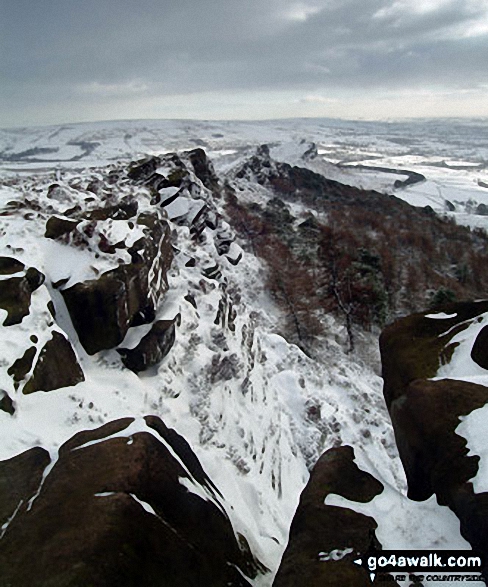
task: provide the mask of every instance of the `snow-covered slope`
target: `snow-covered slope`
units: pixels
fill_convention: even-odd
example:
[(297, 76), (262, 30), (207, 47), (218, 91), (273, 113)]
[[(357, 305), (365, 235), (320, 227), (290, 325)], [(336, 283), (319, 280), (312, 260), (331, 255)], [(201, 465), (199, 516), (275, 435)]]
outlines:
[[(486, 165), (488, 154), (486, 147), (487, 123), (482, 119), (456, 119), (382, 123), (332, 120), (328, 119), (296, 119), (284, 121), (235, 122), (215, 121), (117, 121), (31, 128), (5, 129), (0, 131), (0, 167), (5, 172), (30, 172), (37, 169), (51, 169), (59, 166), (78, 168), (121, 159), (127, 160), (143, 154), (203, 147), (219, 169), (224, 169), (263, 142), (271, 145), (273, 157), (279, 160), (303, 165), (347, 184), (396, 194), (415, 206), (430, 206), (439, 212), (453, 215), (460, 224), (486, 227), (486, 208), (488, 201), (488, 171)], [(405, 170), (422, 174), (427, 180), (395, 189), (394, 182), (406, 180)]]

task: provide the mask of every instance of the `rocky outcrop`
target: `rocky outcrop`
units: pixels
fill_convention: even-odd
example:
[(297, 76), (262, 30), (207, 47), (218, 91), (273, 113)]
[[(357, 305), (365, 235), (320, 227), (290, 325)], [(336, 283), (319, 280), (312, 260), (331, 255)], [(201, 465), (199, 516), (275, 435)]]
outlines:
[(154, 319), (156, 306), (168, 287), (166, 275), (172, 260), (172, 251), (168, 225), (157, 212), (140, 214), (136, 221), (146, 235), (138, 240), (128, 249), (132, 262), (123, 264), (102, 274), (99, 278), (75, 284), (61, 291), (81, 343), (88, 354), (93, 354), (101, 350), (113, 348), (121, 343), (130, 327), (149, 322)]
[(175, 320), (157, 320), (153, 324), (150, 330), (140, 341), (134, 348), (121, 348), (117, 349), (122, 358), (124, 365), (136, 373), (143, 371), (159, 363), (170, 351), (175, 341), (175, 337), (176, 329)]
[[(357, 502), (368, 502), (383, 491), (383, 485), (368, 473), (359, 469), (354, 460), (354, 451), (349, 445), (328, 450), (320, 458), (311, 472), (310, 478), (300, 497), (300, 502), (291, 525), (288, 545), (284, 553), (273, 587), (294, 587), (298, 585), (307, 585), (307, 587), (366, 587), (372, 584), (367, 571), (353, 563), (360, 553), (365, 553), (371, 548), (380, 546), (375, 537), (375, 531), (377, 524), (374, 519), (346, 508), (324, 505), (325, 498), (330, 494), (336, 494)], [(398, 585), (393, 580), (389, 584)]]
[[(416, 314), (397, 321), (383, 331), (380, 341), (383, 370), (385, 399), (391, 416), (398, 448), (408, 481), (408, 497), (421, 502), (436, 493), (439, 504), (449, 506), (461, 521), (461, 533), (476, 549), (488, 554), (488, 493), (475, 494), (470, 480), (477, 474), (479, 457), (469, 456), (465, 440), (455, 432), (461, 418), (488, 403), (488, 388), (474, 383), (450, 378), (432, 380), (441, 366), (449, 363), (458, 344), (453, 337), (477, 322), (481, 314), (488, 311), (488, 301), (454, 304), (445, 308), (445, 312), (434, 315)], [(473, 359), (484, 364), (485, 351), (481, 347), (487, 332), (483, 329), (478, 334), (479, 342), (473, 346)]]
[(470, 322), (475, 319), (481, 314), (488, 311), (488, 301), (481, 301), (447, 305), (443, 308), (445, 317), (441, 319), (437, 318), (428, 318), (429, 314), (422, 313), (414, 314), (397, 321), (385, 328), (380, 337), (380, 346), (384, 384), (384, 393), (387, 406), (390, 410), (392, 402), (404, 395), (409, 384), (416, 379), (428, 379), (436, 376), (438, 369), (444, 364), (448, 363), (456, 347), (451, 341), (454, 336), (468, 327)]
[(135, 421), (131, 418), (114, 421), (95, 430), (78, 433), (61, 447), (56, 462), (48, 467), (49, 457), (43, 449), (37, 448), (0, 464), (0, 521), (3, 525), (3, 536), (0, 542), (1, 587), (92, 586), (116, 585), (120, 587), (175, 587), (208, 585), (246, 587), (262, 568), (250, 551), (243, 536), (236, 536), (222, 504), (222, 498), (185, 440), (155, 416)]
[(203, 149), (197, 148), (186, 153), (187, 156), (193, 168), (195, 175), (198, 177), (205, 187), (212, 191), (214, 195), (219, 195), (221, 187), (219, 179), (210, 160)]
[[(34, 447), (10, 459), (0, 462), (0, 540), (7, 531), (10, 524), (21, 509), (25, 510), (28, 506), (28, 501), (36, 492), (41, 482), (43, 474), (50, 461), (49, 452), (40, 447)], [(6, 566), (0, 565), (0, 585), (2, 585), (2, 576)]]

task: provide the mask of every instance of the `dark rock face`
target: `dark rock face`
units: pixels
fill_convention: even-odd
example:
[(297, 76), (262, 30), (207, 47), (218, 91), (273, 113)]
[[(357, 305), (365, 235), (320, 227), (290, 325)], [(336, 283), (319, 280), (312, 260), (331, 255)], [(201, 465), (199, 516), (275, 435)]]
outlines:
[(61, 291), (80, 341), (87, 353), (92, 354), (104, 349), (114, 348), (121, 343), (129, 327), (152, 321), (159, 298), (168, 290), (166, 275), (172, 260), (172, 250), (168, 225), (156, 214), (141, 214), (136, 221), (145, 228), (146, 236), (140, 239), (129, 249), (132, 259), (131, 263), (122, 265), (103, 274), (99, 279), (87, 281)]
[(124, 365), (128, 368), (137, 373), (145, 370), (159, 363), (170, 351), (175, 341), (175, 320), (157, 320), (153, 325), (150, 330), (141, 340), (137, 346), (132, 349), (128, 349), (120, 348), (116, 350), (121, 354)]
[[(3, 323), (3, 326), (9, 326), (21, 323), (24, 317), (29, 314), (32, 293), (44, 282), (44, 275), (35, 268), (28, 268), (22, 277), (10, 277), (1, 281), (0, 296), (0, 308), (6, 310), (8, 314)], [(24, 265), (15, 259), (3, 257), (0, 262), (3, 267), (3, 272), (0, 268), (0, 273), (7, 274), (11, 274), (21, 270), (20, 267)]]
[(74, 220), (57, 216), (52, 216), (47, 220), (46, 226), (45, 237), (52, 239), (63, 239), (68, 235), (76, 228), (80, 221), (78, 220)]
[(11, 415), (15, 414), (15, 405), (13, 401), (8, 394), (4, 391), (0, 390), (0, 410), (1, 410)]
[[(1, 527), (14, 515), (17, 510), (21, 508), (25, 509), (29, 498), (34, 495), (41, 481), (44, 469), (46, 468), (50, 461), (49, 453), (42, 448), (37, 447), (31, 449), (5, 461), (0, 461), (0, 537), (2, 533)], [(4, 566), (0, 565), (0, 585), (2, 585), (2, 578)]]
[(204, 186), (211, 190), (214, 194), (218, 194), (220, 189), (220, 183), (212, 164), (208, 158), (204, 150), (200, 148), (198, 148), (186, 153), (194, 170), (196, 176), (200, 179)]
[(63, 335), (58, 332), (53, 332), (53, 336), (44, 346), (41, 350), (33, 371), (32, 377), (28, 380), (23, 389), (23, 393), (27, 394), (39, 391), (48, 391), (76, 385), (84, 380), (84, 374), (77, 360), (76, 356), (70, 343)]
[(449, 361), (456, 346), (449, 341), (458, 333), (468, 327), (468, 321), (472, 320), (481, 314), (488, 311), (488, 301), (451, 304), (442, 309), (446, 314), (455, 316), (444, 319), (434, 319), (428, 318), (423, 314), (414, 314), (397, 321), (385, 328), (380, 337), (380, 346), (384, 384), (384, 394), (388, 409), (392, 402), (403, 395), (407, 386), (416, 379), (427, 379), (435, 376), (439, 367)]
[[(488, 403), (488, 387), (463, 381), (446, 379), (431, 381), (440, 365), (449, 361), (456, 345), (450, 342), (453, 336), (466, 328), (482, 313), (488, 311), (488, 302), (452, 304), (446, 310), (451, 317), (432, 319), (419, 314), (399, 320), (384, 330), (379, 341), (382, 355), (385, 399), (391, 416), (398, 448), (408, 481), (408, 495), (411, 499), (423, 501), (435, 493), (440, 504), (449, 506), (461, 521), (461, 532), (474, 548), (488, 554), (488, 494), (474, 494), (470, 480), (477, 474), (479, 457), (469, 456), (466, 441), (455, 433), (461, 417)], [(480, 340), (473, 348), (473, 357), (480, 365), (486, 364), (484, 344), (486, 333), (483, 329), (478, 336)]]
[(7, 275), (16, 273), (24, 270), (25, 266), (23, 263), (16, 259), (11, 257), (0, 257), (0, 275)]
[(36, 346), (31, 346), (25, 351), (23, 355), (19, 358), (8, 368), (7, 372), (14, 380), (14, 385), (17, 389), (22, 380), (25, 378), (31, 369), (36, 353)]
[[(325, 505), (324, 501), (327, 495), (332, 493), (341, 495), (348, 499), (364, 503), (369, 501), (382, 492), (383, 488), (382, 484), (365, 471), (361, 471), (354, 462), (354, 452), (351, 447), (344, 446), (328, 450), (320, 458), (313, 469), (308, 483), (301, 495), (299, 504), (291, 526), (288, 545), (272, 587), (294, 587), (298, 585), (304, 585), (312, 587), (365, 587), (372, 584), (366, 571), (353, 563), (359, 553), (364, 553), (371, 547), (379, 547), (374, 532), (377, 526), (374, 519), (345, 508)], [(329, 553), (335, 550), (342, 551), (350, 547), (352, 551), (339, 560), (320, 560), (319, 552)], [(390, 584), (397, 585), (393, 580)]]
[[(38, 469), (36, 481), (23, 486), (25, 497), (7, 528), (0, 543), (1, 587), (71, 587), (116, 585), (120, 587), (199, 587), (203, 585), (244, 587), (251, 584), (244, 577), (254, 577), (261, 567), (250, 552), (237, 542), (230, 522), (219, 503), (220, 497), (185, 440), (154, 417), (149, 417), (125, 437), (124, 431), (133, 421), (129, 418), (110, 423), (98, 429), (77, 434), (59, 449), (59, 458), (44, 480), (39, 493), (38, 488), (43, 468)], [(8, 485), (0, 478), (0, 513), (9, 518), (19, 503), (19, 485)], [(33, 456), (25, 453), (17, 458), (15, 471), (19, 481), (28, 474), (19, 460), (31, 461)], [(0, 469), (13, 465), (8, 461), (0, 464)], [(45, 462), (45, 451), (33, 448), (43, 457)], [(26, 500), (30, 497), (31, 510), (27, 511)]]
[(477, 337), (472, 348), (471, 354), (471, 358), (481, 367), (488, 370), (488, 328), (486, 326), (482, 328)]
[(147, 180), (156, 170), (160, 166), (161, 162), (160, 158), (156, 157), (149, 157), (133, 163), (130, 167), (127, 174), (130, 179), (137, 182), (143, 182)]
[[(84, 375), (69, 341), (59, 332), (54, 331), (51, 338), (40, 351), (31, 376), (24, 385), (22, 390), (25, 395), (38, 391), (49, 391), (75, 385), (84, 380)], [(7, 372), (14, 380), (15, 389), (24, 381), (31, 370), (37, 353), (36, 346), (31, 346), (25, 351), (24, 355), (15, 361), (9, 368)]]

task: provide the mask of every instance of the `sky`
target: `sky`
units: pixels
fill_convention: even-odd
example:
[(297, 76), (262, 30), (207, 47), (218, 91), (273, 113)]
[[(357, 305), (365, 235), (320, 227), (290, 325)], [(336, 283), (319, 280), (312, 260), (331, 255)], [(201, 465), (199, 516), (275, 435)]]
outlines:
[(24, 126), (95, 120), (165, 118), (228, 119), (256, 119), (298, 117), (333, 117), (353, 119), (382, 119), (427, 116), (488, 116), (488, 0), (58, 0), (0, 0), (0, 127)]

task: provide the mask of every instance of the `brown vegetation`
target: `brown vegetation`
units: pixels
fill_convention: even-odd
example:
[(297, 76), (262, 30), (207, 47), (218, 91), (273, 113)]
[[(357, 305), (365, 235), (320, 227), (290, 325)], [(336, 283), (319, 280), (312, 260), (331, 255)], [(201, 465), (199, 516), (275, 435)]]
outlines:
[[(430, 209), (415, 208), (397, 198), (332, 182), (307, 170), (278, 164), (282, 176), (268, 178), (268, 187), (284, 199), (272, 198), (265, 206), (241, 203), (229, 184), (226, 191), (227, 212), (234, 227), (253, 252), (265, 260), (269, 268), (268, 286), (273, 297), (283, 308), (286, 318), (285, 333), (305, 350), (320, 331), (320, 314), (331, 311), (342, 317), (348, 334), (350, 351), (354, 348), (354, 328), (380, 326), (403, 314), (438, 306), (445, 302), (485, 297), (488, 289), (488, 238), (485, 232), (458, 225), (451, 219), (439, 217)], [(311, 214), (301, 222), (290, 214), (285, 200), (304, 203), (320, 213), (321, 221)]]

